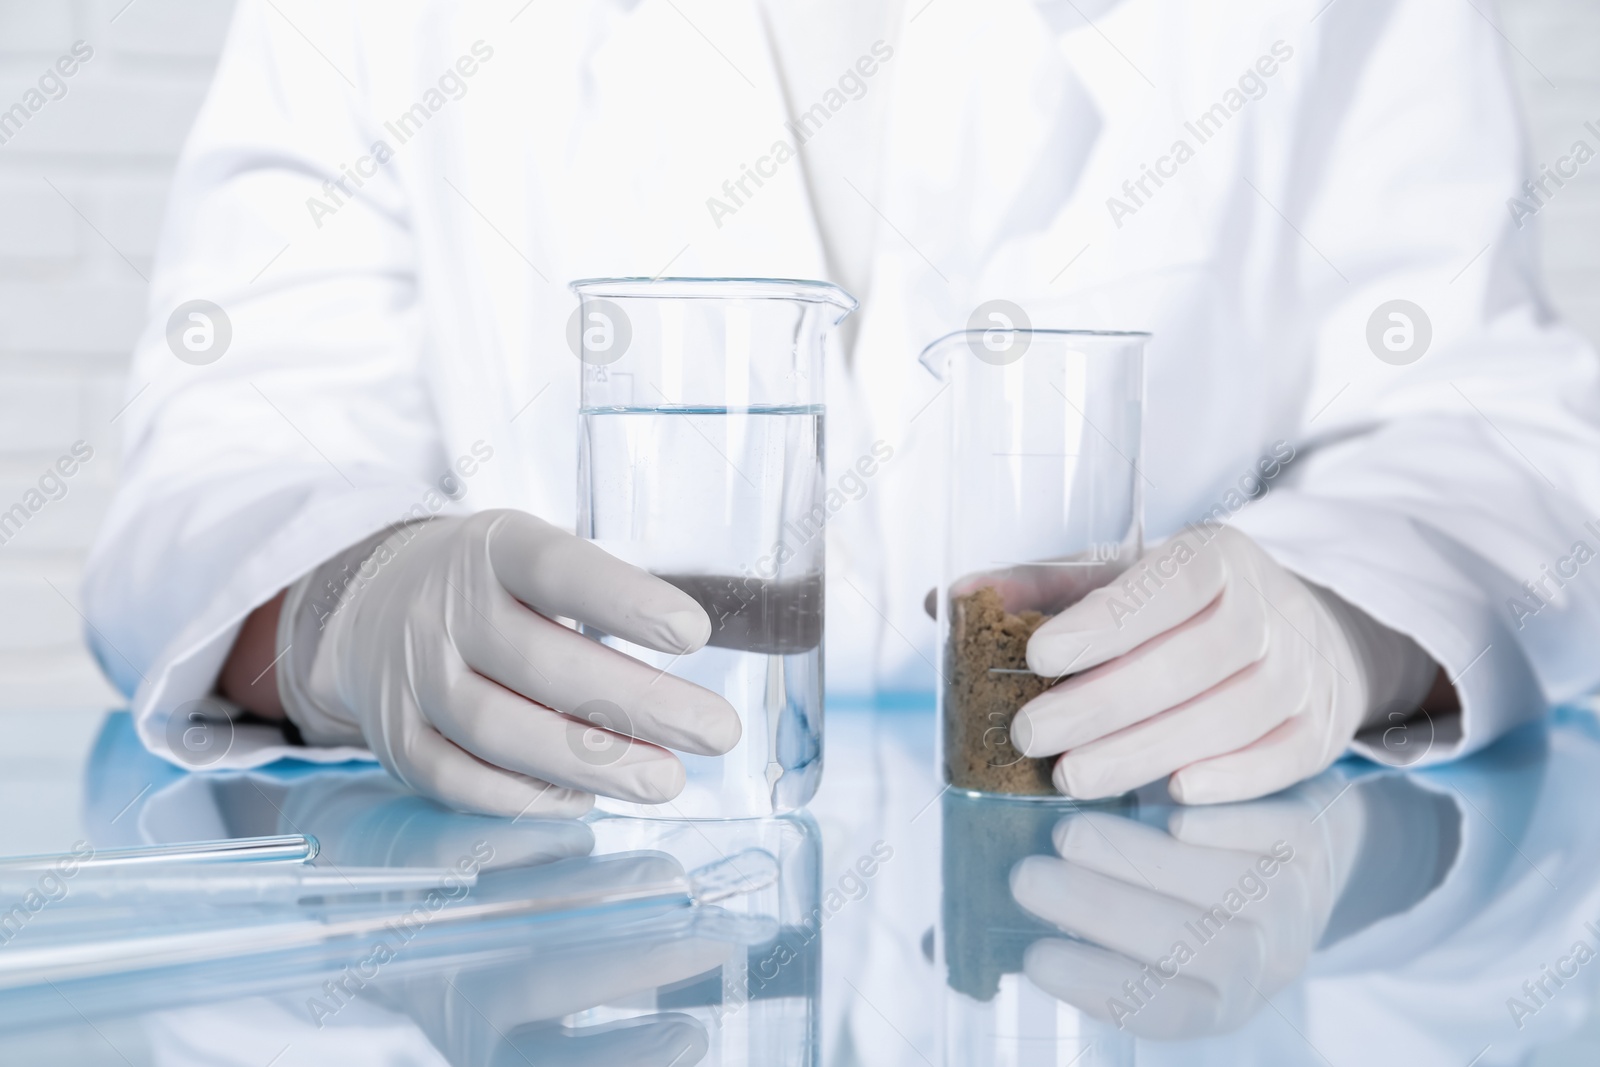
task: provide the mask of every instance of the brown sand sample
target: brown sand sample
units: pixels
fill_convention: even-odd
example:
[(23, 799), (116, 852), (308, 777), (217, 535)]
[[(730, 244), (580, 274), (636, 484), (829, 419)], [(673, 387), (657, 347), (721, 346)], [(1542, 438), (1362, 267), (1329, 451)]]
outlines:
[(1025, 758), (1011, 743), (1009, 729), (1017, 710), (1051, 685), (1052, 680), (1032, 674), (1026, 667), (1026, 649), (1029, 638), (1049, 617), (1035, 611), (1008, 613), (998, 592), (987, 586), (951, 599), (950, 678), (946, 694), (944, 724), (947, 773), (953, 787), (983, 792), (1023, 795), (1056, 795), (1051, 779), (1054, 758)]

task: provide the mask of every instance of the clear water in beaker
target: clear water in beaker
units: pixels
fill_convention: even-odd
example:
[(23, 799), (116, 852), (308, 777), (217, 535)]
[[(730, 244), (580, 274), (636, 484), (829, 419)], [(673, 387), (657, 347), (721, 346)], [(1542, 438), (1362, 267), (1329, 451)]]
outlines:
[(627, 336), (627, 351), (605, 361), (585, 359), (580, 425), (579, 532), (614, 554), (651, 572), (695, 597), (713, 621), (707, 646), (683, 657), (666, 655), (604, 635), (596, 635), (618, 649), (724, 696), (741, 716), (743, 735), (736, 749), (718, 758), (679, 753), (688, 771), (684, 793), (665, 805), (637, 805), (601, 800), (604, 810), (671, 817), (730, 818), (763, 816), (798, 808), (813, 796), (821, 774), (824, 598), (824, 410), (821, 373), (824, 338), (855, 304), (843, 291), (822, 283), (740, 280), (665, 279), (575, 283), (585, 305), (623, 324), (610, 337)]

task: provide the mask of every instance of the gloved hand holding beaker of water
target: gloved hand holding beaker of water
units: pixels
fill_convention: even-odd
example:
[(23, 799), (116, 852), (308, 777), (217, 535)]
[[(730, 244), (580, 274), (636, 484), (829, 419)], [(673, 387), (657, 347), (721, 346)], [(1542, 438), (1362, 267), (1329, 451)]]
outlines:
[[(333, 612), (320, 619), (303, 607), (318, 571), (292, 586), (283, 611), (279, 645), (287, 650), (278, 668), (286, 714), (312, 744), (365, 744), (404, 784), (460, 809), (502, 815), (577, 815), (589, 809), (596, 793), (642, 802), (667, 801), (683, 788), (684, 768), (672, 749), (711, 756), (728, 750), (740, 738), (740, 720), (724, 698), (590, 640), (556, 620), (567, 617), (669, 655), (685, 655), (705, 644), (711, 621), (691, 596), (532, 515), (507, 509), (405, 525), (353, 550), (356, 564), (371, 560), (372, 579), (350, 588)], [(296, 639), (294, 627), (321, 625), (319, 640)], [(296, 658), (296, 646), (315, 650)]]
[[(501, 510), (401, 524), (339, 553), (288, 588), (277, 619), (272, 663), (229, 664), (233, 674), (274, 676), (283, 712), (308, 743), (365, 745), (407, 786), (463, 810), (513, 815), (581, 815), (601, 795), (618, 811), (705, 818), (761, 816), (799, 808), (815, 794), (821, 771), (823, 584), (823, 352), (827, 337), (856, 304), (846, 292), (820, 281), (669, 279), (598, 280), (573, 283), (582, 303), (568, 339), (581, 362), (579, 535), (574, 536), (524, 512)], [(312, 602), (326, 588), (341, 588), (331, 608)]]

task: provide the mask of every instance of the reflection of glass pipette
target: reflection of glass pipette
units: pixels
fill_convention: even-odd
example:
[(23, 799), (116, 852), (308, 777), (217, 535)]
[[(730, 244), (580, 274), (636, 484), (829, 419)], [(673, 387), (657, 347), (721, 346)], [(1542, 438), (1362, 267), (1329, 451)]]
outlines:
[(0, 988), (12, 988), (289, 950), (389, 933), (397, 925), (443, 931), (477, 923), (637, 907), (663, 909), (691, 908), (766, 888), (779, 878), (777, 859), (762, 849), (748, 849), (686, 874), (668, 868), (664, 858), (648, 854), (615, 856), (529, 869), (492, 872), (505, 878), (499, 892), (445, 896), (438, 903), (396, 902), (363, 914), (318, 920), (313, 918), (105, 940), (60, 943), (13, 941), (0, 956)]
[(96, 850), (85, 845), (84, 850), (65, 853), (8, 857), (0, 857), (0, 872), (58, 869), (66, 865), (78, 870), (153, 864), (205, 864), (231, 862), (272, 863), (308, 863), (321, 851), (317, 839), (309, 835), (291, 834), (262, 837), (242, 838), (113, 849)]
[(151, 903), (170, 902), (221, 903), (231, 901), (290, 901), (311, 896), (427, 890), (442, 887), (457, 891), (476, 884), (477, 873), (465, 874), (453, 868), (317, 867), (275, 864), (220, 868), (175, 864), (154, 867), (91, 869), (69, 876), (57, 875), (51, 885), (42, 887), (40, 879), (51, 872), (0, 870), (0, 897), (20, 896), (31, 891), (46, 895), (53, 904), (113, 900), (119, 903)]
[[(423, 929), (381, 972), (385, 980), (401, 981), (447, 972), (458, 982), (463, 972), (562, 956), (581, 968), (584, 960), (638, 958), (655, 947), (697, 939), (751, 947), (772, 944), (782, 931), (777, 919), (768, 915), (730, 912), (714, 905), (612, 914), (603, 911), (546, 921), (547, 917), (446, 929), (437, 937)], [(0, 998), (0, 1030), (33, 1029), (107, 1016), (129, 1017), (143, 1012), (299, 991), (338, 974), (342, 967), (370, 955), (373, 942), (365, 939), (353, 943), (325, 942), (268, 955), (221, 958), (161, 971), (158, 980), (137, 967), (115, 967), (82, 981), (7, 990)], [(398, 947), (399, 938), (386, 934), (385, 940)]]

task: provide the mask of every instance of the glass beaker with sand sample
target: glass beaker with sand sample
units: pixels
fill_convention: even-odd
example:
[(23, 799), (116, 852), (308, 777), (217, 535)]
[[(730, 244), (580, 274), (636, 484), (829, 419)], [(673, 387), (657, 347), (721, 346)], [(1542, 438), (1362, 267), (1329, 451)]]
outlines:
[(1126, 570), (1142, 551), (1140, 446), (1143, 391), (1144, 333), (1008, 329), (959, 331), (931, 344), (922, 354), (923, 365), (952, 388), (945, 557), (937, 603), (940, 637), (938, 710), (945, 782), (972, 793), (1050, 797), (1058, 794), (1051, 781), (1054, 759), (1024, 757), (1011, 743), (1009, 729), (1016, 710), (1060, 679), (1039, 677), (1027, 670), (1027, 640), (1046, 620)]
[(849, 294), (828, 283), (769, 279), (625, 278), (573, 282), (581, 303), (568, 339), (582, 359), (578, 531), (613, 554), (672, 583), (698, 601), (713, 621), (708, 645), (678, 658), (597, 633), (603, 642), (724, 696), (738, 712), (744, 729), (737, 747), (720, 758), (679, 753), (688, 771), (683, 793), (664, 805), (641, 805), (601, 799), (600, 808), (619, 813), (695, 818), (760, 817), (797, 809), (814, 795), (821, 772), (824, 551), (824, 352), (828, 337), (857, 304)]

